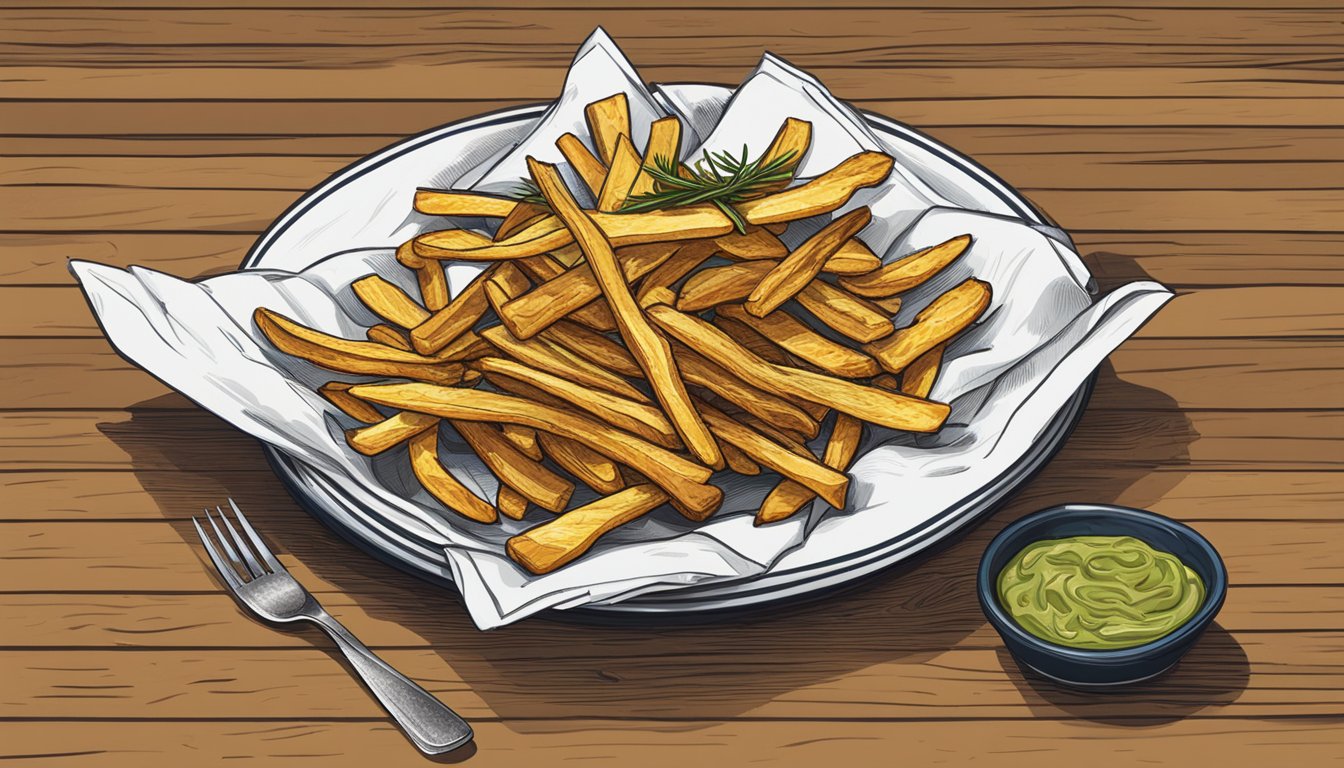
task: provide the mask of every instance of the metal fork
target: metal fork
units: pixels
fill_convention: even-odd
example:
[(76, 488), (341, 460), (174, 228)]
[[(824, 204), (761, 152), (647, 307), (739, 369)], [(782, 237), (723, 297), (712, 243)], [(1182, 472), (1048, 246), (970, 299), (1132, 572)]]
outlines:
[[(228, 503), (247, 539), (240, 535), (222, 508), (215, 508), (228, 536), (206, 508), (205, 514), (219, 544), (219, 549), (196, 517), (193, 522), (208, 554), (223, 580), (242, 605), (261, 618), (275, 623), (311, 622), (318, 625), (332, 638), (367, 686), (415, 745), (425, 754), (440, 754), (464, 745), (472, 739), (473, 733), (467, 722), (425, 690), (378, 658), (325, 610), (276, 558), (231, 498)], [(227, 556), (221, 558), (220, 547)]]

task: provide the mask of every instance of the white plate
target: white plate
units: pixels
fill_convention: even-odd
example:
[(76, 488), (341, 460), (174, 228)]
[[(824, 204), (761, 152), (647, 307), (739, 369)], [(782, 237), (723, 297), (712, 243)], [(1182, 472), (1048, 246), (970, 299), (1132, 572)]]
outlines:
[[(343, 170), (299, 200), (260, 237), (241, 267), (301, 270), (325, 256), (354, 247), (396, 246), (402, 215), (390, 206), (367, 223), (343, 215), (343, 198), (355, 196), (355, 181), (386, 185), (389, 203), (406, 189), (405, 177), (423, 178), (423, 168), (449, 168), (469, 154), (477, 156), (511, 144), (523, 136), (546, 105), (533, 105), (490, 114), (435, 129), (387, 148)], [(790, 555), (790, 567), (750, 578), (657, 592), (606, 605), (590, 605), (578, 610), (591, 614), (674, 615), (743, 610), (781, 601), (811, 598), (911, 558), (992, 511), (1049, 461), (1066, 439), (1084, 410), (1091, 387), (1090, 380), (1064, 405), (1028, 455), (1002, 475), (951, 506), (919, 521), (896, 537), (829, 559), (808, 558), (806, 545)], [(328, 477), (267, 445), (265, 449), (278, 476), (301, 504), (339, 534), (381, 560), (439, 584), (451, 587), (451, 575), (441, 546), (423, 526), (408, 526), (401, 516), (357, 500)], [(962, 155), (909, 128), (877, 115), (864, 116), (893, 153), (919, 168), (920, 177), (965, 208), (1015, 216), (1044, 226), (1048, 222), (1004, 182)], [(728, 90), (712, 86), (661, 86), (685, 102), (706, 98), (722, 99)]]

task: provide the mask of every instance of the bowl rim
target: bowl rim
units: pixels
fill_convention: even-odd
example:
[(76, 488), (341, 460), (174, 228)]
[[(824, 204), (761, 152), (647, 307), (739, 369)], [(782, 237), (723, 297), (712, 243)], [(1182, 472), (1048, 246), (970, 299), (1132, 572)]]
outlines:
[[(1066, 660), (1102, 665), (1127, 663), (1146, 658), (1192, 640), (1205, 630), (1219, 611), (1225, 599), (1228, 583), (1226, 568), (1221, 555), (1205, 537), (1187, 525), (1154, 512), (1110, 504), (1069, 503), (1050, 507), (1027, 515), (1008, 525), (993, 538), (982, 555), (977, 572), (977, 592), (983, 611), (1000, 634), (1017, 642)], [(1098, 514), (1120, 520), (1139, 521), (1167, 529), (1202, 550), (1212, 565), (1212, 577), (1206, 585), (1206, 595), (1198, 611), (1177, 629), (1152, 641), (1126, 648), (1106, 650), (1074, 648), (1053, 643), (1028, 632), (1017, 623), (1000, 604), (996, 593), (997, 573), (991, 573), (991, 561), (1027, 527), (1045, 521), (1086, 515), (1095, 518)], [(1009, 649), (1016, 653), (1012, 643), (1008, 642)]]

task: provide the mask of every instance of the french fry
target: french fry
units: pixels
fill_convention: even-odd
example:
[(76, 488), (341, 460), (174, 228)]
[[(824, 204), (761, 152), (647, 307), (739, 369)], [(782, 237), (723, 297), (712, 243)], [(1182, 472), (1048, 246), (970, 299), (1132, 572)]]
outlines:
[[(795, 168), (800, 164), (811, 143), (812, 126), (810, 122), (790, 117), (784, 121), (760, 162), (764, 165), (788, 154), (790, 165)], [(763, 191), (770, 191), (786, 187), (789, 181), (785, 180), (771, 185)]]
[(525, 275), (538, 284), (557, 278), (564, 274), (568, 268), (550, 254), (543, 254), (538, 256), (520, 259), (515, 262)]
[(899, 329), (891, 335), (866, 345), (865, 349), (890, 373), (900, 373), (918, 357), (934, 347), (947, 341), (974, 323), (989, 305), (992, 297), (990, 286), (986, 283), (972, 278), (965, 281), (937, 298), (917, 314), (912, 325)]
[(677, 346), (675, 353), (687, 382), (707, 390), (766, 422), (781, 424), (814, 437), (819, 428), (817, 423), (800, 407), (768, 391), (748, 385), (724, 368), (683, 346)]
[(829, 407), (886, 427), (914, 432), (933, 432), (941, 427), (949, 412), (948, 405), (918, 399), (803, 370), (767, 363), (731, 339), (719, 329), (695, 316), (681, 313), (665, 305), (656, 305), (647, 310), (648, 315), (660, 327), (686, 345), (758, 389), (780, 392)]
[(855, 235), (871, 221), (871, 211), (866, 207), (860, 207), (834, 220), (802, 244), (766, 274), (752, 291), (744, 305), (747, 312), (760, 318), (776, 309), (795, 295), (816, 277), (829, 257), (846, 241)]
[(375, 404), (433, 414), (449, 419), (518, 424), (572, 439), (642, 474), (680, 502), (693, 517), (702, 520), (717, 509), (722, 500), (722, 490), (705, 483), (712, 473), (709, 468), (693, 462), (652, 443), (609, 426), (593, 418), (514, 396), (484, 391), (410, 383), (355, 386), (350, 393)]
[(902, 298), (898, 296), (891, 296), (887, 297), (870, 299), (871, 303), (876, 307), (882, 310), (892, 316), (898, 314), (902, 306)]
[(947, 341), (933, 347), (918, 357), (908, 365), (902, 373), (901, 380), (901, 389), (906, 393), (916, 397), (927, 398), (932, 388), (940, 368)]
[[(790, 479), (784, 479), (767, 495), (755, 517), (754, 524), (758, 526), (780, 521), (793, 515), (806, 503), (817, 495), (814, 491)], [(843, 412), (838, 414), (822, 458), (823, 464), (842, 473), (847, 469), (857, 450), (862, 434), (862, 421)]]
[(624, 93), (617, 93), (604, 99), (588, 104), (585, 108), (585, 116), (589, 130), (594, 142), (598, 157), (608, 168), (612, 165), (616, 154), (619, 137), (624, 134), (628, 139), (631, 135), (631, 130), (628, 99)]
[(538, 337), (522, 341), (511, 335), (504, 326), (495, 326), (479, 332), (482, 337), (506, 355), (535, 368), (584, 386), (592, 387), (623, 396), (634, 401), (648, 402), (649, 398), (623, 379), (589, 362), (561, 346)]
[(460, 381), (463, 369), (460, 364), (408, 352), (372, 342), (350, 340), (334, 336), (303, 326), (260, 306), (254, 313), (254, 322), (271, 343), (281, 352), (304, 359), (321, 367), (345, 373), (413, 379), (443, 384), (454, 384)]
[(497, 265), (495, 272), (484, 285), (486, 296), (491, 307), (498, 315), (503, 305), (523, 292), (530, 286), (520, 270), (513, 262), (506, 262)]
[(413, 351), (409, 341), (398, 329), (386, 324), (381, 324), (370, 327), (365, 333), (369, 341), (382, 344), (397, 349), (405, 351)]
[(359, 453), (370, 456), (384, 452), (437, 425), (440, 420), (436, 417), (418, 413), (402, 411), (369, 426), (348, 430), (346, 434), (347, 443)]
[(395, 252), (396, 259), (399, 263), (408, 268), (417, 270), (421, 268), (425, 265), (426, 261), (414, 253), (413, 246), (413, 240), (407, 240), (398, 247)]
[(648, 294), (658, 288), (668, 288), (712, 256), (716, 247), (711, 240), (686, 244), (654, 270), (648, 273), (641, 282), (636, 297), (637, 303), (643, 305)]
[(792, 315), (783, 310), (777, 310), (759, 318), (743, 310), (742, 305), (725, 305), (717, 309), (718, 315), (745, 323), (788, 352), (829, 373), (847, 378), (864, 378), (876, 375), (881, 372), (877, 362), (867, 355), (835, 342), (813, 331)]
[(534, 504), (553, 512), (562, 512), (567, 505), (574, 488), (572, 483), (517, 450), (496, 427), (471, 420), (450, 419), (451, 424), (502, 484), (512, 487)]
[(709, 309), (721, 304), (741, 301), (750, 295), (763, 278), (773, 270), (780, 262), (772, 260), (758, 260), (731, 264), (700, 270), (685, 281), (678, 295), (675, 307), (684, 312), (695, 312)]
[(651, 193), (654, 189), (654, 179), (645, 168), (651, 166), (656, 167), (656, 162), (660, 157), (673, 164), (678, 163), (680, 158), (681, 124), (679, 119), (673, 115), (653, 121), (650, 126), (650, 135), (645, 149), (642, 168), (630, 190), (630, 197)]
[(614, 247), (620, 247), (676, 241), (694, 240), (717, 237), (733, 231), (733, 225), (730, 219), (710, 203), (636, 213), (612, 213), (592, 212), (590, 217)]
[(447, 306), (434, 312), (423, 322), (410, 330), (411, 343), (417, 352), (428, 355), (438, 352), (447, 346), (477, 323), (490, 307), (484, 289), (485, 283), (489, 281), (498, 265), (492, 265), (484, 270), (454, 297)]
[(651, 285), (646, 290), (642, 290), (637, 298), (637, 302), (641, 308), (645, 308), (654, 304), (673, 304), (676, 300), (676, 294), (670, 289), (664, 286), (656, 285)]
[(870, 380), (871, 385), (892, 391), (899, 392), (903, 391), (901, 387), (899, 378), (889, 373), (884, 373)]
[(870, 297), (885, 297), (908, 291), (924, 283), (958, 258), (971, 245), (972, 237), (965, 233), (934, 246), (918, 251), (864, 275), (841, 278), (839, 282), (845, 288), (861, 296)]
[(847, 159), (829, 171), (801, 185), (738, 204), (734, 207), (748, 223), (759, 225), (798, 220), (834, 211), (844, 205), (858, 189), (876, 185), (885, 179), (894, 165), (893, 157), (880, 153), (865, 151)]
[(436, 357), (451, 361), (462, 361), (471, 360), (494, 352), (494, 347), (471, 331), (466, 331), (437, 354)]
[(611, 309), (621, 336), (643, 371), (654, 393), (688, 450), (703, 463), (710, 466), (722, 466), (722, 457), (714, 438), (693, 407), (667, 341), (653, 329), (637, 304), (611, 246), (597, 227), (580, 208), (564, 184), (555, 166), (528, 158), (530, 174), (553, 209), (575, 236)]
[(607, 172), (607, 167), (588, 148), (578, 137), (571, 133), (566, 133), (555, 142), (568, 163), (572, 166), (588, 188), (593, 199), (597, 199), (604, 183)]
[(422, 301), (426, 309), (432, 312), (446, 307), (451, 299), (447, 279), (442, 265), (437, 262), (427, 262), (415, 269)]
[(444, 230), (425, 233), (414, 238), (412, 247), (415, 255), (427, 260), (442, 259), (469, 261), (500, 261), (537, 256), (563, 247), (572, 242), (572, 237), (553, 216), (545, 216), (505, 239), (494, 242), (463, 230)]
[(845, 336), (860, 342), (870, 342), (891, 335), (895, 329), (889, 316), (883, 311), (824, 280), (817, 279), (805, 286), (795, 297), (799, 304), (829, 327)]
[(741, 475), (751, 476), (760, 475), (761, 467), (737, 447), (726, 441), (720, 441), (720, 448), (724, 456), (727, 467), (732, 471)]
[(745, 234), (736, 232), (713, 239), (718, 249), (732, 258), (744, 260), (767, 259), (780, 259), (788, 255), (788, 248), (773, 234), (763, 228), (752, 227)]
[(533, 203), (519, 202), (509, 214), (504, 218), (492, 239), (495, 242), (499, 242), (536, 223), (541, 219), (550, 215), (549, 211), (546, 207)]
[(477, 496), (447, 471), (438, 458), (438, 429), (431, 429), (422, 432), (410, 439), (408, 446), (410, 461), (414, 475), (424, 488), (447, 508), (471, 520), (487, 524), (496, 522), (497, 516), (495, 508)]
[(532, 573), (538, 575), (549, 573), (565, 565), (588, 551), (601, 536), (619, 526), (634, 520), (668, 501), (668, 495), (653, 484), (635, 485), (585, 505), (509, 539), (505, 545), (509, 557)]
[(627, 135), (618, 136), (613, 158), (597, 199), (597, 210), (609, 213), (619, 211), (624, 204), (637, 177), (641, 174), (642, 160)]
[(868, 247), (856, 238), (851, 238), (842, 245), (839, 250), (828, 259), (822, 271), (832, 274), (843, 275), (863, 275), (871, 272), (881, 267), (882, 261)]
[(519, 521), (525, 517), (529, 501), (527, 497), (517, 490), (508, 485), (501, 482), (497, 489), (496, 506), (500, 514)]
[(486, 356), (473, 362), (473, 366), (484, 373), (501, 375), (523, 382), (586, 412), (617, 428), (621, 429), (668, 448), (679, 448), (677, 433), (662, 412), (650, 405), (620, 397), (601, 390), (576, 384), (568, 380), (507, 359)]
[(597, 492), (605, 494), (613, 493), (623, 488), (625, 484), (618, 466), (609, 459), (579, 443), (550, 433), (542, 432), (539, 436), (540, 443), (546, 455), (562, 468)]
[(351, 287), (362, 303), (381, 318), (403, 328), (414, 328), (428, 319), (430, 313), (407, 295), (402, 289), (378, 275), (369, 275), (354, 282)]
[(536, 431), (529, 428), (513, 424), (502, 424), (501, 430), (505, 438), (517, 448), (523, 454), (536, 461), (541, 461), (544, 457), (538, 439)]
[(605, 335), (567, 320), (561, 320), (554, 323), (542, 332), (542, 337), (563, 346), (578, 355), (597, 365), (621, 375), (629, 377), (643, 377), (643, 372), (634, 359), (625, 348)]
[(371, 405), (349, 394), (349, 390), (352, 384), (338, 381), (331, 381), (319, 387), (318, 391), (321, 395), (349, 417), (365, 423), (375, 423), (380, 422), (386, 418), (383, 414)]
[(472, 217), (507, 217), (517, 205), (518, 200), (502, 197), (461, 191), (421, 188), (416, 190), (413, 205), (415, 210), (423, 214), (445, 216)]
[(767, 362), (783, 365), (789, 364), (789, 358), (780, 348), (753, 328), (745, 323), (717, 314), (712, 322), (734, 340)]

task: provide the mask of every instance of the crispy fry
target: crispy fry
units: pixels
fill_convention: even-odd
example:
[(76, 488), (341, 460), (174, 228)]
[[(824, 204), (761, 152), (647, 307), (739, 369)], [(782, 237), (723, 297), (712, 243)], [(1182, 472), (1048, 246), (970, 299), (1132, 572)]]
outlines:
[(802, 244), (766, 274), (752, 291), (745, 304), (746, 311), (760, 318), (776, 309), (795, 295), (818, 275), (826, 261), (846, 241), (855, 235), (871, 221), (871, 211), (866, 207), (861, 207), (834, 220)]
[(895, 329), (889, 316), (883, 311), (823, 280), (817, 279), (808, 284), (795, 297), (799, 304), (832, 329), (856, 341), (869, 342), (891, 335)]
[(346, 434), (347, 443), (358, 452), (367, 456), (379, 454), (437, 425), (439, 418), (420, 413), (402, 411), (369, 426), (348, 430)]
[(608, 167), (612, 166), (617, 150), (618, 139), (622, 135), (631, 137), (631, 130), (628, 99), (624, 93), (617, 93), (604, 99), (588, 104), (585, 108), (585, 118), (596, 149), (598, 158)]
[(781, 349), (749, 325), (717, 314), (712, 322), (731, 338), (757, 355), (768, 362), (784, 365), (789, 364), (789, 358)]
[[(762, 155), (760, 163), (765, 164), (788, 154), (790, 158), (789, 163), (795, 168), (800, 164), (810, 145), (811, 140), (812, 126), (810, 122), (790, 117), (784, 121), (766, 152)], [(781, 189), (788, 185), (788, 180), (773, 183), (766, 191)]]
[(725, 457), (725, 462), (730, 470), (741, 475), (751, 476), (760, 475), (761, 467), (737, 447), (726, 441), (720, 441), (720, 448)]
[(496, 509), (477, 496), (447, 471), (438, 458), (438, 429), (430, 429), (413, 436), (408, 444), (409, 457), (413, 472), (423, 487), (447, 508), (469, 519), (488, 524), (497, 521)]
[(352, 388), (351, 394), (377, 404), (434, 414), (448, 419), (517, 424), (571, 438), (644, 475), (681, 502), (688, 511), (698, 519), (706, 518), (722, 502), (722, 491), (706, 483), (712, 471), (652, 443), (616, 429), (590, 417), (513, 396), (484, 391), (410, 383), (406, 384), (363, 385)]
[(449, 287), (443, 265), (437, 262), (426, 262), (415, 270), (422, 301), (426, 309), (432, 312), (443, 308), (450, 302), (450, 296)]
[(543, 254), (538, 256), (520, 259), (515, 262), (525, 275), (538, 284), (554, 279), (565, 273), (568, 268), (553, 256), (549, 254)]
[(536, 223), (542, 218), (550, 215), (548, 209), (535, 203), (519, 202), (509, 214), (501, 223), (491, 241), (499, 242)]
[(765, 421), (786, 426), (813, 437), (817, 434), (818, 424), (801, 408), (771, 392), (748, 385), (724, 368), (683, 346), (677, 345), (675, 354), (687, 383), (704, 388)]
[(871, 272), (881, 267), (882, 261), (865, 244), (855, 238), (851, 238), (842, 245), (838, 251), (829, 258), (823, 268), (823, 272), (840, 275), (863, 275)]
[(894, 334), (865, 346), (865, 350), (872, 354), (885, 369), (892, 373), (899, 373), (925, 352), (950, 339), (975, 322), (989, 305), (992, 297), (990, 285), (972, 278), (965, 281), (937, 298), (917, 314), (912, 325), (897, 330)]
[(512, 519), (520, 520), (525, 517), (529, 501), (526, 496), (517, 490), (506, 484), (500, 483), (497, 489), (496, 503), (499, 513)]
[(870, 357), (850, 348), (835, 342), (813, 331), (792, 315), (783, 310), (777, 310), (759, 318), (743, 310), (741, 305), (725, 305), (717, 309), (718, 315), (745, 323), (788, 352), (829, 373), (847, 378), (864, 378), (876, 375), (881, 371), (877, 362)]
[(726, 234), (734, 229), (730, 219), (712, 205), (705, 204), (635, 213), (607, 213), (595, 212), (589, 215), (614, 247), (711, 238)]
[(513, 199), (462, 191), (419, 188), (415, 193), (413, 206), (416, 211), (429, 215), (471, 217), (507, 217), (514, 209), (519, 201)]
[(605, 212), (619, 211), (626, 201), (635, 180), (641, 173), (642, 160), (628, 137), (623, 134), (617, 138), (617, 143), (611, 165), (597, 199), (597, 210)]
[(377, 275), (369, 275), (354, 282), (351, 287), (361, 302), (381, 318), (403, 328), (413, 328), (424, 322), (431, 315), (397, 286)]
[(559, 344), (593, 363), (623, 376), (634, 377), (643, 377), (643, 372), (634, 359), (624, 347), (607, 336), (566, 320), (559, 320), (541, 333), (543, 337)]
[(472, 420), (450, 419), (451, 424), (502, 484), (512, 487), (534, 504), (553, 512), (563, 511), (573, 491), (572, 483), (517, 450), (495, 427)]
[(718, 249), (730, 257), (743, 260), (766, 259), (780, 259), (788, 255), (788, 249), (778, 237), (763, 228), (753, 227), (744, 234), (735, 232), (714, 239)]
[(596, 200), (604, 183), (607, 172), (607, 168), (588, 148), (577, 136), (571, 133), (565, 133), (555, 143), (568, 163), (572, 166), (588, 188), (593, 199)]
[(496, 261), (532, 257), (559, 249), (572, 242), (572, 237), (552, 215), (540, 219), (507, 238), (494, 242), (464, 230), (444, 230), (425, 233), (414, 238), (412, 247), (415, 254), (424, 259), (446, 259), (470, 261)]
[(349, 394), (349, 388), (354, 385), (346, 382), (332, 381), (320, 386), (318, 391), (321, 395), (349, 417), (365, 423), (373, 423), (380, 422), (386, 418), (383, 414), (371, 405)]
[(716, 327), (694, 316), (681, 313), (665, 305), (656, 305), (646, 310), (652, 320), (674, 337), (751, 385), (763, 390), (780, 392), (829, 407), (886, 427), (916, 432), (932, 432), (941, 427), (949, 412), (948, 406), (860, 385), (844, 380), (765, 362), (735, 342)]
[(870, 380), (871, 385), (892, 391), (898, 392), (902, 391), (899, 378), (889, 373), (884, 373)]
[(839, 282), (844, 287), (860, 296), (873, 297), (884, 297), (908, 291), (920, 285), (939, 272), (957, 258), (971, 245), (972, 239), (968, 233), (906, 256), (865, 275), (841, 278)]
[(638, 518), (669, 500), (667, 494), (651, 483), (632, 486), (616, 493), (599, 499), (509, 539), (505, 546), (509, 557), (532, 573), (538, 575), (549, 573), (572, 561), (589, 550), (602, 535), (619, 526)]
[(620, 397), (594, 388), (575, 384), (570, 381), (510, 360), (494, 357), (485, 357), (474, 362), (473, 366), (484, 373), (501, 375), (523, 382), (584, 411), (616, 427), (668, 448), (679, 448), (677, 433), (662, 412), (650, 405)]
[(647, 274), (641, 282), (636, 297), (637, 302), (644, 306), (647, 294), (658, 288), (668, 288), (712, 256), (716, 248), (712, 241), (701, 241), (684, 245), (658, 267)]
[(381, 324), (370, 327), (366, 332), (367, 340), (405, 351), (413, 351), (409, 341), (398, 329), (386, 324)]
[(405, 378), (444, 384), (454, 384), (461, 380), (462, 365), (366, 341), (355, 341), (329, 335), (301, 325), (260, 306), (254, 313), (254, 322), (271, 343), (280, 351), (334, 371), (366, 375)]
[[(657, 159), (662, 158), (671, 163), (678, 163), (680, 158), (681, 124), (679, 118), (671, 115), (654, 121), (650, 126), (650, 134), (644, 153), (643, 166), (654, 166)], [(631, 197), (646, 194), (654, 190), (654, 178), (642, 168), (630, 190)]]
[(901, 382), (901, 389), (906, 393), (916, 397), (927, 398), (932, 388), (940, 368), (947, 341), (933, 347), (918, 357), (908, 365), (902, 373)]
[(536, 431), (529, 428), (511, 424), (505, 424), (500, 426), (503, 435), (523, 454), (536, 461), (541, 461), (544, 457), (539, 444)]
[[(754, 524), (759, 525), (780, 521), (791, 516), (816, 495), (813, 491), (787, 478), (781, 481), (767, 496), (756, 514)], [(845, 413), (837, 413), (837, 417), (823, 455), (823, 463), (832, 469), (843, 472), (847, 469), (857, 450), (862, 434), (862, 421)]]
[(546, 455), (557, 464), (588, 486), (599, 493), (608, 494), (618, 491), (625, 486), (618, 466), (609, 459), (579, 443), (550, 433), (542, 432), (538, 437)]
[(477, 323), (490, 307), (483, 287), (493, 275), (498, 265), (493, 265), (484, 270), (450, 301), (448, 305), (430, 315), (428, 319), (410, 330), (411, 343), (420, 354), (434, 354), (448, 345)]
[(495, 326), (479, 332), (482, 337), (505, 354), (533, 367), (584, 386), (593, 387), (641, 402), (647, 402), (649, 398), (626, 381), (574, 354), (563, 347), (540, 338), (520, 340), (510, 334), (505, 326)]
[(676, 295), (670, 288), (655, 285), (650, 287), (646, 290), (642, 290), (637, 300), (640, 307), (645, 308), (654, 304), (673, 304), (676, 300)]
[(829, 171), (801, 185), (758, 198), (740, 203), (734, 207), (748, 223), (759, 225), (797, 220), (830, 212), (842, 207), (858, 189), (878, 184), (886, 178), (895, 163), (891, 156), (875, 152), (862, 152), (847, 159)]
[(770, 273), (780, 262), (772, 260), (756, 260), (708, 268), (699, 271), (686, 280), (679, 293), (676, 304), (677, 309), (686, 312), (697, 312), (726, 303), (743, 301), (749, 295), (766, 275)]
[(713, 437), (690, 403), (689, 396), (667, 341), (653, 329), (635, 301), (611, 246), (597, 227), (582, 211), (564, 184), (555, 166), (528, 159), (528, 164), (533, 178), (552, 208), (574, 234), (613, 313), (621, 336), (643, 371), (658, 400), (686, 446), (700, 461), (710, 466), (722, 466), (722, 456)]
[(414, 253), (413, 246), (413, 240), (407, 240), (398, 247), (395, 252), (396, 258), (400, 264), (410, 269), (419, 269), (425, 265), (426, 261)]
[(494, 347), (471, 331), (466, 331), (437, 354), (436, 358), (453, 361), (462, 361), (471, 360), (494, 352)]
[(899, 313), (903, 302), (901, 297), (897, 296), (890, 296), (888, 297), (878, 298), (869, 300), (874, 306), (893, 316)]

